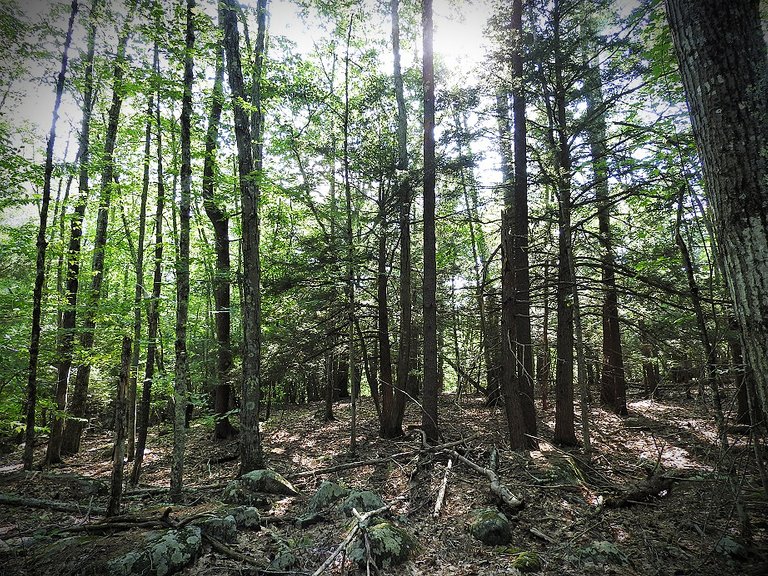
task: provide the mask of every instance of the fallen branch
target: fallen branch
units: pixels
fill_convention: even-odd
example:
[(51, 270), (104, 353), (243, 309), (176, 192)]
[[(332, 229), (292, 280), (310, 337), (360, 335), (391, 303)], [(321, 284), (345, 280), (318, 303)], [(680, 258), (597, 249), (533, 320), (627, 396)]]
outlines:
[(646, 502), (650, 499), (656, 497), (663, 491), (669, 491), (674, 483), (676, 479), (661, 474), (657, 474), (641, 482), (622, 494), (605, 499), (605, 506), (614, 508), (629, 506), (633, 504)]
[(336, 466), (286, 475), (286, 478), (291, 479), (330, 473), (366, 466), (372, 466), (389, 462), (399, 458), (412, 457), (427, 453), (441, 452), (454, 446), (460, 445), (480, 435), (475, 434), (466, 438), (435, 446), (427, 446), (419, 449), (397, 453), (387, 457), (341, 464)]
[(311, 576), (318, 576), (328, 569), (336, 558), (353, 540), (359, 532), (371, 518), (389, 509), (393, 504), (389, 504), (372, 511), (367, 512), (361, 515), (353, 508), (353, 513), (358, 521), (350, 528), (345, 538), (334, 551), (317, 570)]
[(99, 508), (91, 508), (87, 505), (82, 505), (76, 502), (65, 502), (24, 497), (14, 494), (6, 494), (0, 493), (0, 505), (14, 506), (43, 509), (61, 512), (80, 514), (85, 514), (87, 510), (92, 514), (102, 516), (106, 515), (106, 510)]
[(455, 451), (451, 450), (446, 451), (457, 459), (479, 473), (486, 476), (489, 480), (491, 493), (512, 512), (522, 507), (524, 503), (522, 499), (515, 496), (507, 487), (503, 485), (495, 471), (491, 469), (482, 467)]
[(442, 483), (438, 493), (433, 513), (433, 517), (438, 517), (444, 501), (447, 486), (448, 476), (450, 471), (452, 467), (452, 461), (453, 460), (449, 459), (447, 465)]

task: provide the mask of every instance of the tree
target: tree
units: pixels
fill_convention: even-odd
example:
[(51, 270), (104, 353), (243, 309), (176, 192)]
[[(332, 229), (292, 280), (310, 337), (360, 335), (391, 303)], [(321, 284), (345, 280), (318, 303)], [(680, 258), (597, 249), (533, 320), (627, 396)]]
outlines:
[(173, 501), (178, 502), (182, 500), (184, 457), (186, 438), (186, 425), (187, 400), (190, 378), (187, 345), (187, 329), (190, 282), (190, 236), (192, 167), (191, 162), (191, 128), (193, 71), (194, 66), (193, 55), (195, 36), (194, 18), (195, 0), (186, 0), (186, 24), (182, 107), (180, 121), (180, 136), (181, 154), (179, 216), (180, 233), (176, 269), (176, 325), (175, 352), (176, 356), (174, 390), (174, 428), (173, 449), (170, 485), (170, 496)]
[[(237, 0), (222, 0), (219, 11), (220, 24), (223, 29), (227, 69), (234, 114), (242, 213), (243, 294), (242, 300), (244, 349), (243, 356), (243, 377), (240, 416), (240, 461), (241, 474), (264, 467), (259, 426), (261, 334), (259, 235), (259, 208), (260, 188), (259, 183), (261, 159), (257, 158), (255, 162), (252, 153), (252, 136), (247, 112), (242, 105), (246, 100), (242, 71), (237, 20), (238, 6)], [(256, 59), (263, 60), (265, 30), (259, 29), (256, 50)], [(259, 11), (266, 11), (266, 0), (259, 0)], [(256, 106), (260, 115), (260, 88), (258, 88)], [(261, 72), (254, 81), (261, 82)]]
[(423, 0), (422, 24), (423, 30), (423, 76), (424, 98), (424, 219), (423, 242), (424, 274), (423, 297), (424, 330), (422, 420), (422, 428), (430, 442), (437, 442), (439, 433), (438, 422), (438, 358), (436, 289), (437, 285), (435, 221), (435, 196), (436, 174), (435, 151), (435, 93), (433, 39), (433, 15), (432, 0)]
[(690, 112), (697, 146), (700, 151), (707, 193), (713, 211), (717, 234), (746, 357), (764, 412), (768, 412), (768, 241), (768, 103), (765, 97), (765, 88), (768, 84), (768, 59), (762, 30), (758, 3), (746, 0), (724, 3), (713, 0), (666, 0), (666, 7)]
[(68, 63), (68, 53), (72, 38), (74, 21), (79, 8), (77, 0), (73, 0), (65, 38), (60, 71), (57, 77), (51, 125), (48, 136), (42, 197), (40, 207), (40, 224), (38, 230), (36, 246), (37, 250), (35, 279), (33, 301), (31, 339), (29, 349), (29, 362), (27, 392), (27, 411), (26, 418), (25, 449), (23, 458), (24, 468), (28, 470), (32, 469), (35, 434), (35, 418), (37, 399), (37, 378), (40, 344), (43, 292), (45, 281), (45, 267), (47, 243), (46, 232), (51, 192), (51, 184), (53, 172), (53, 160), (59, 111), (63, 93)]

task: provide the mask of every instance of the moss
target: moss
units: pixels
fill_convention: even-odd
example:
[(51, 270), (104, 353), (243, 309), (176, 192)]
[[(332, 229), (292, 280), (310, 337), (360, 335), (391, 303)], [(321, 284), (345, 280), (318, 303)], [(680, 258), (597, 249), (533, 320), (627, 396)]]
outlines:
[(469, 528), (473, 537), (488, 545), (503, 545), (509, 543), (511, 536), (511, 524), (504, 514), (495, 509), (490, 508), (480, 510), (475, 512)]
[(355, 508), (360, 514), (378, 509), (385, 506), (380, 496), (374, 492), (365, 490), (367, 491), (353, 491), (348, 495), (341, 505), (341, 509), (344, 514), (348, 516), (352, 516), (352, 509)]
[(542, 566), (540, 558), (535, 551), (524, 551), (518, 553), (516, 557), (512, 562), (512, 566), (522, 572), (531, 572), (540, 570)]
[[(376, 524), (367, 528), (367, 533), (372, 561), (380, 568), (399, 565), (407, 561), (411, 553), (415, 549), (417, 544), (415, 540), (406, 530), (387, 521), (381, 521)], [(361, 565), (366, 565), (367, 553), (364, 539), (359, 536), (352, 545), (349, 551), (349, 558)]]

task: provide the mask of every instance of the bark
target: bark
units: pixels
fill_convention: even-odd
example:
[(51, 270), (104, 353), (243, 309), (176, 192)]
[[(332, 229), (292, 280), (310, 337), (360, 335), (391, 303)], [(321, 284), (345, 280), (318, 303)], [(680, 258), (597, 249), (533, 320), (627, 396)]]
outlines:
[(543, 311), (542, 334), (541, 350), (537, 364), (537, 379), (542, 402), (542, 409), (545, 413), (549, 408), (549, 398), (551, 374), (551, 358), (549, 342), (549, 289), (550, 275), (549, 273), (550, 263), (547, 259), (544, 264), (543, 297)]
[(113, 452), (113, 459), (110, 486), (110, 491), (106, 516), (115, 516), (120, 514), (123, 486), (123, 476), (126, 445), (126, 413), (129, 408), (127, 404), (127, 390), (130, 384), (131, 354), (132, 343), (129, 337), (123, 336), (120, 370), (115, 407), (115, 436)]
[(423, 295), (424, 351), (422, 413), (422, 428), (429, 442), (437, 442), (439, 433), (438, 418), (438, 359), (436, 283), (435, 192), (436, 169), (435, 158), (435, 93), (433, 39), (433, 0), (424, 0), (422, 16), (423, 36), (423, 77), (424, 99), (424, 221), (423, 240), (424, 276)]
[[(89, 194), (90, 128), (94, 97), (93, 65), (95, 50), (96, 21), (95, 12), (98, 6), (98, 0), (94, 0), (88, 22), (88, 34), (83, 85), (83, 104), (78, 154), (80, 162), (78, 172), (78, 196), (70, 222), (70, 235), (66, 255), (67, 267), (64, 298), (66, 303), (61, 314), (61, 336), (57, 344), (57, 375), (56, 398), (57, 409), (62, 412), (66, 407), (69, 380), (73, 359), (78, 295), (83, 223)], [(52, 424), (45, 461), (52, 463), (61, 462), (61, 447), (63, 436), (63, 419), (55, 418)]]
[(170, 484), (170, 499), (176, 503), (182, 501), (183, 474), (186, 438), (187, 402), (190, 379), (187, 345), (187, 329), (190, 283), (190, 231), (191, 209), (191, 128), (193, 69), (194, 65), (193, 56), (195, 37), (194, 20), (195, 0), (186, 0), (186, 29), (182, 105), (180, 123), (181, 164), (180, 169), (179, 234), (178, 256), (176, 263), (176, 318), (174, 400), (174, 429)]
[(73, 418), (67, 421), (64, 429), (61, 449), (64, 454), (74, 454), (79, 452), (81, 436), (83, 429), (91, 367), (88, 359), (95, 340), (96, 319), (105, 271), (105, 252), (115, 172), (114, 157), (119, 119), (124, 95), (123, 79), (130, 28), (128, 20), (120, 33), (113, 75), (112, 99), (108, 115), (104, 146), (101, 161), (102, 167), (99, 202), (91, 265), (91, 283), (88, 291), (85, 295), (85, 305), (82, 332), (80, 338), (80, 347), (86, 360), (77, 367), (74, 390), (68, 411)]
[[(391, 413), (394, 408), (393, 379), (391, 348), (389, 336), (389, 318), (387, 298), (387, 290), (389, 278), (386, 267), (387, 259), (387, 222), (386, 205), (387, 199), (383, 183), (380, 187), (379, 202), (379, 223), (380, 229), (378, 242), (377, 273), (377, 297), (379, 364), (380, 375), (379, 382), (374, 381), (371, 392), (374, 399), (378, 398), (378, 386), (380, 382), (382, 395), (386, 389), (388, 395), (388, 415), (391, 419)], [(386, 420), (383, 416), (380, 420), (380, 433), (382, 437), (389, 437)]]
[[(161, 116), (160, 95), (158, 90), (155, 113), (157, 160), (157, 194), (155, 216), (155, 244), (152, 294), (147, 309), (147, 348), (141, 400), (137, 424), (137, 439), (135, 449), (134, 463), (131, 472), (130, 483), (135, 486), (139, 481), (148, 431), (151, 394), (158, 349), (158, 337), (160, 302), (162, 283), (163, 239), (163, 216), (165, 196), (164, 179)], [(153, 57), (155, 75), (159, 75), (159, 51), (157, 41), (154, 42)]]
[(701, 156), (707, 194), (713, 211), (718, 241), (723, 257), (729, 288), (741, 334), (747, 364), (754, 379), (763, 412), (768, 411), (768, 153), (768, 100), (764, 97), (768, 86), (768, 59), (761, 27), (758, 2), (743, 1), (726, 3), (713, 0), (666, 0), (667, 12), (693, 124), (695, 140)]
[(607, 152), (607, 135), (603, 101), (602, 83), (598, 65), (587, 66), (587, 74), (589, 82), (587, 93), (587, 115), (593, 118), (587, 128), (587, 136), (589, 140), (598, 214), (599, 239), (602, 252), (602, 265), (601, 269), (603, 289), (602, 322), (602, 344), (601, 401), (620, 415), (627, 415), (626, 394), (626, 385), (618, 311), (618, 295), (616, 286), (614, 248), (610, 219), (611, 205), (609, 198)]
[(230, 384), (229, 379), (232, 366), (230, 299), (230, 278), (231, 268), (229, 246), (229, 218), (225, 211), (217, 204), (214, 190), (215, 186), (216, 156), (218, 135), (223, 103), (223, 84), (224, 68), (222, 48), (217, 53), (215, 80), (206, 136), (202, 188), (204, 209), (214, 229), (214, 247), (216, 255), (215, 271), (213, 277), (214, 319), (216, 338), (216, 378), (214, 411), (216, 415), (215, 436), (220, 439), (231, 438), (235, 432), (226, 415), (230, 407)]
[[(259, 217), (258, 208), (260, 196), (259, 176), (261, 169), (261, 158), (254, 159), (252, 153), (252, 136), (249, 126), (248, 114), (240, 103), (246, 99), (243, 80), (237, 19), (238, 7), (237, 0), (223, 0), (220, 4), (219, 13), (220, 23), (223, 29), (228, 78), (232, 97), (238, 158), (239, 187), (241, 196), (242, 224), (243, 293), (242, 297), (243, 319), (243, 375), (240, 416), (240, 474), (260, 468), (264, 466), (259, 426), (260, 380), (260, 327), (261, 317), (260, 302)], [(255, 81), (261, 84), (261, 63), (263, 56), (265, 32), (265, 23), (260, 17), (256, 51), (259, 71)], [(257, 135), (261, 133), (262, 120), (261, 101), (261, 87), (259, 86), (254, 103), (259, 114)], [(259, 15), (266, 13), (266, 0), (259, 0)]]
[(57, 78), (51, 125), (48, 136), (44, 174), (43, 194), (40, 207), (40, 222), (36, 242), (36, 272), (33, 293), (33, 304), (31, 337), (29, 351), (29, 365), (27, 389), (25, 448), (23, 458), (24, 469), (32, 469), (35, 435), (35, 415), (37, 399), (37, 376), (40, 344), (43, 295), (45, 280), (45, 268), (47, 244), (46, 233), (49, 207), (51, 195), (51, 185), (53, 170), (53, 159), (57, 125), (68, 65), (68, 54), (72, 39), (74, 21), (79, 8), (77, 0), (73, 0), (65, 38), (61, 66)]

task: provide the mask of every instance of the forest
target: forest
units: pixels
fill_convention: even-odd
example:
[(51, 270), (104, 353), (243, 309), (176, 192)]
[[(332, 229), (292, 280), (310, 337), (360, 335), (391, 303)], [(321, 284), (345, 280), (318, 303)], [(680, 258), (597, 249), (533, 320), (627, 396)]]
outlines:
[(9, 575), (497, 575), (760, 575), (768, 572), (768, 1), (755, 0), (0, 0), (0, 393), (0, 572)]

